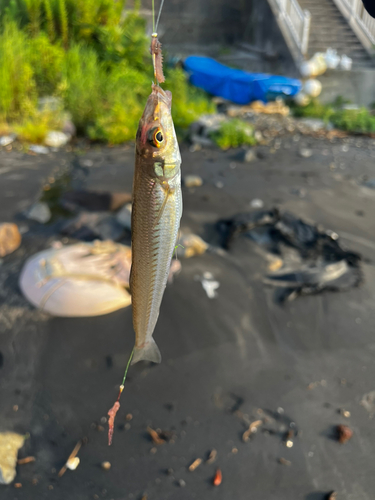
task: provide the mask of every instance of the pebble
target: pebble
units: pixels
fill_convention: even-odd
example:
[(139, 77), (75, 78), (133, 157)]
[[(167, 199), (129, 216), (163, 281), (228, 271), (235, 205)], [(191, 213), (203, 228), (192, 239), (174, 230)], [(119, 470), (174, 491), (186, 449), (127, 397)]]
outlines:
[(260, 199), (253, 199), (250, 203), (251, 207), (254, 208), (263, 208), (264, 204), (264, 202)]
[(198, 176), (194, 175), (188, 175), (184, 177), (183, 182), (184, 180), (184, 185), (189, 188), (192, 187), (198, 187), (202, 186), (203, 182), (202, 178)]
[(26, 213), (26, 217), (31, 220), (34, 220), (41, 223), (46, 223), (50, 220), (51, 216), (51, 212), (48, 205), (46, 203), (42, 202), (37, 202), (32, 205)]
[(178, 482), (178, 484), (180, 487), (184, 487), (186, 486), (186, 482), (182, 479), (181, 478)]
[(103, 470), (109, 470), (111, 467), (111, 463), (109, 461), (105, 461), (101, 463), (101, 466)]
[(254, 161), (258, 158), (257, 157), (255, 153), (252, 149), (248, 149), (245, 153), (244, 157), (244, 161), (247, 163), (249, 163)]
[(67, 144), (69, 141), (71, 137), (67, 134), (63, 132), (57, 131), (49, 131), (46, 136), (45, 141), (46, 146), (52, 147), (54, 148), (58, 148)]
[(307, 148), (301, 148), (299, 152), (301, 157), (308, 158), (312, 156), (313, 152), (311, 149)]
[(16, 224), (10, 223), (2, 223), (0, 226), (0, 257), (3, 257), (13, 252), (20, 246), (21, 242), (21, 235)]

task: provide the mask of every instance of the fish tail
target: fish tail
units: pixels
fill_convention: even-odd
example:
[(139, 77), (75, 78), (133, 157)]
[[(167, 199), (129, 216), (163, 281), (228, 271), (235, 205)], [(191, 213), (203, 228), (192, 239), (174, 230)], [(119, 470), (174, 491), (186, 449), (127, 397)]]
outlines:
[(134, 353), (131, 364), (134, 364), (142, 360), (150, 361), (156, 363), (161, 363), (161, 354), (159, 349), (156, 343), (152, 337), (150, 340), (141, 347), (134, 347)]

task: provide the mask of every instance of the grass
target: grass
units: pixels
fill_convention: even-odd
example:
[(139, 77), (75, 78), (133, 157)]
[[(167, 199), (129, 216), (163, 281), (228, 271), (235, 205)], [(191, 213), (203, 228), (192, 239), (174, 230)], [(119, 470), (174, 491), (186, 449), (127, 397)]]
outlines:
[(236, 119), (231, 119), (222, 123), (218, 131), (212, 134), (211, 137), (213, 140), (221, 149), (226, 150), (230, 148), (235, 148), (246, 145), (248, 146), (252, 146), (256, 144), (256, 140), (254, 136), (254, 129), (252, 125), (242, 120)]
[(310, 117), (323, 119), (326, 123), (331, 122), (335, 127), (349, 132), (366, 134), (375, 133), (375, 117), (370, 110), (365, 108), (355, 109), (345, 109), (344, 105), (349, 103), (348, 102), (339, 97), (336, 101), (329, 105), (322, 104), (317, 100), (312, 100), (306, 107), (292, 106), (292, 109), (295, 116), (300, 117)]
[[(60, 120), (51, 120), (51, 112), (38, 110), (38, 99), (46, 97), (57, 97), (62, 104), (61, 114), (66, 113), (71, 116), (79, 135), (114, 144), (134, 139), (139, 119), (150, 91), (153, 73), (149, 51), (150, 40), (145, 36), (145, 21), (139, 14), (137, 1), (134, 10), (123, 13), (123, 2), (119, 0), (0, 0), (0, 122), (9, 129), (17, 131), (21, 139), (32, 142), (42, 142), (46, 134)], [(181, 69), (168, 69), (166, 87), (173, 91), (173, 116), (176, 128), (186, 128), (203, 113), (214, 112), (214, 107), (206, 94), (191, 87)]]

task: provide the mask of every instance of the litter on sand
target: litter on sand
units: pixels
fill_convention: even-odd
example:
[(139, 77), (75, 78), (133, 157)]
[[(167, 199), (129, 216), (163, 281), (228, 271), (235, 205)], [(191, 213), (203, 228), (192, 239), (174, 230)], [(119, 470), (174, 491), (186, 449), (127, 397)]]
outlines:
[(355, 252), (349, 251), (341, 247), (337, 233), (325, 230), (317, 225), (307, 223), (290, 213), (282, 213), (276, 209), (270, 210), (260, 210), (236, 215), (230, 219), (218, 221), (217, 227), (222, 237), (222, 244), (225, 248), (229, 249), (236, 236), (243, 234), (259, 245), (268, 261), (276, 257), (282, 260), (283, 266), (277, 266), (278, 270), (267, 274), (264, 278), (264, 282), (276, 288), (276, 301), (281, 302), (294, 299), (299, 295), (315, 294), (324, 290), (337, 291), (344, 291), (359, 285), (362, 279), (362, 274), (360, 266), (360, 255)]
[(0, 484), (10, 484), (14, 479), (16, 475), (16, 470), (18, 450), (23, 446), (26, 437), (16, 433), (10, 432), (4, 432), (0, 434)]
[(208, 297), (208, 298), (213, 299), (217, 297), (217, 292), (215, 291), (219, 288), (220, 284), (218, 281), (214, 280), (213, 276), (210, 272), (206, 272), (202, 275), (204, 276), (198, 279), (202, 282), (202, 286), (206, 293)]
[(131, 301), (130, 295), (126, 289), (129, 285), (129, 278), (131, 262), (131, 248), (110, 241), (104, 242), (97, 241), (93, 243), (81, 243), (66, 246), (60, 249), (49, 249), (38, 253), (27, 260), (21, 274), (19, 284), (24, 295), (33, 305), (53, 315), (69, 317), (90, 316), (105, 314), (130, 305)]

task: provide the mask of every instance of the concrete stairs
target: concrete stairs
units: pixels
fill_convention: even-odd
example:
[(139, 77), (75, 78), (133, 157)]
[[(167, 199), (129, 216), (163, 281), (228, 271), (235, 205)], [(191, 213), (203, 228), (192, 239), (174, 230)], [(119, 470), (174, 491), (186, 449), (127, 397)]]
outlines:
[(375, 66), (373, 61), (356, 36), (332, 0), (298, 0), (301, 8), (309, 10), (311, 15), (311, 22), (308, 54), (309, 58), (317, 52), (323, 52), (328, 48), (336, 49), (339, 55), (345, 54), (353, 59), (353, 69), (373, 69)]

